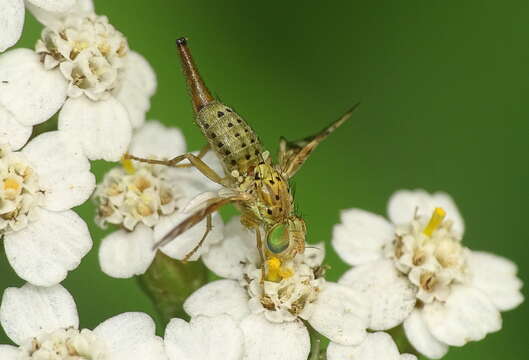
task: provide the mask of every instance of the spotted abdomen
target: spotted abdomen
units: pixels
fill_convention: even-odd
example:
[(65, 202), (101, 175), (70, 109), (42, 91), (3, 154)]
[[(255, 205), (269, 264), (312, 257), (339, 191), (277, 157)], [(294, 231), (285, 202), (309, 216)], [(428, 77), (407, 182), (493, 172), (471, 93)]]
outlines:
[(207, 140), (221, 161), (227, 174), (229, 174), (234, 170), (241, 172), (245, 172), (250, 166), (258, 164), (262, 156), (263, 148), (257, 136), (248, 124), (236, 113), (230, 108), (225, 105), (218, 102), (214, 102), (203, 107), (198, 114), (196, 120)]

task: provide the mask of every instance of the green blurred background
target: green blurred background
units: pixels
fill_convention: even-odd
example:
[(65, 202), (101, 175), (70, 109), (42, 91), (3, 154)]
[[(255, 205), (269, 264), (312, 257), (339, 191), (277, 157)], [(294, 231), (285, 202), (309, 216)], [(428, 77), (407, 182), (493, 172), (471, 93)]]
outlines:
[[(233, 106), (248, 120), (274, 155), (280, 134), (293, 139), (311, 134), (338, 117), (357, 100), (363, 101), (353, 119), (320, 147), (296, 178), (297, 201), (309, 227), (309, 242), (329, 241), (333, 225), (337, 223), (340, 209), (358, 207), (384, 214), (387, 199), (396, 189), (421, 187), (430, 191), (445, 190), (455, 198), (467, 223), (465, 242), (472, 249), (485, 250), (508, 257), (518, 263), (520, 276), (527, 284), (529, 265), (527, 223), (529, 131), (527, 105), (529, 86), (529, 1), (346, 1), (334, 2), (150, 0), (96, 0), (96, 12), (108, 16), (113, 24), (128, 37), (130, 46), (148, 59), (158, 75), (158, 90), (153, 98), (149, 117), (182, 129), (192, 150), (205, 144), (195, 126), (174, 46), (176, 37), (187, 36), (202, 73), (210, 87), (224, 102)], [(64, 283), (76, 299), (83, 327), (93, 327), (106, 318), (125, 311), (144, 311), (154, 315), (153, 307), (134, 281), (108, 278), (99, 270), (97, 259), (97, 247), (104, 233), (93, 225), (93, 205), (85, 204), (77, 210), (89, 221), (95, 242), (94, 249)], [(529, 317), (528, 307), (523, 305), (516, 310), (504, 314), (504, 329), (481, 342), (450, 350), (447, 359), (517, 359), (528, 353), (526, 336)], [(22, 284), (7, 264), (2, 246), (0, 257), (0, 290)], [(41, 28), (29, 15), (20, 46), (33, 47)], [(331, 280), (336, 280), (347, 268), (328, 247)], [(97, 163), (94, 168), (99, 178), (110, 165)], [(8, 342), (0, 328), (0, 344)]]

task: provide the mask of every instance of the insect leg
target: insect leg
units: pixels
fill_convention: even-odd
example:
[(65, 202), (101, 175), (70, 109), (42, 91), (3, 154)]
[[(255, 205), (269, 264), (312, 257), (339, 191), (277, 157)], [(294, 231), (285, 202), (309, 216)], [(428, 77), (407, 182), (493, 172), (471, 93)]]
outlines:
[[(201, 148), (201, 149), (197, 155), (197, 156), (200, 160), (211, 148), (210, 149), (210, 144), (206, 144), (205, 146)], [(187, 164), (181, 164), (175, 165), (175, 167), (182, 168), (188, 168), (193, 166), (192, 162)]]
[(212, 223), (212, 215), (208, 213), (206, 223), (206, 230), (198, 244), (187, 254), (185, 256), (182, 261), (187, 262), (191, 256), (193, 256), (196, 252), (203, 244), (207, 236), (212, 229), (213, 228)]
[(262, 241), (259, 227), (256, 227), (256, 240), (259, 254), (261, 261), (261, 267), (260, 265), (261, 275), (260, 284), (262, 285), (264, 284), (265, 274), (265, 258), (263, 252), (263, 245)]
[(238, 201), (246, 201), (247, 199), (242, 193), (234, 196), (223, 198), (214, 198), (207, 201), (206, 206), (196, 211), (171, 230), (160, 240), (152, 248), (156, 249), (170, 242), (178, 236), (197, 224), (207, 216), (218, 210), (218, 209), (227, 204)]
[[(223, 178), (219, 175), (197, 156), (191, 153), (187, 153), (176, 157), (169, 160), (158, 160), (142, 158), (133, 155), (127, 154), (123, 155), (126, 159), (130, 159), (141, 162), (152, 164), (162, 165), (174, 167), (185, 167), (194, 166), (198, 170), (204, 175), (214, 182), (223, 185)], [(189, 160), (190, 164), (180, 164), (185, 166), (180, 166), (176, 164), (186, 159)]]

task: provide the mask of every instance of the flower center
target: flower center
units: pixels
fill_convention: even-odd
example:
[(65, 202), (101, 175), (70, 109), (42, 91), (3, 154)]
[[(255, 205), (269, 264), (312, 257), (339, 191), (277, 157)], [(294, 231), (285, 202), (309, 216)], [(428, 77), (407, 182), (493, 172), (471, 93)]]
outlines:
[(272, 257), (266, 261), (267, 267), (267, 271), (265, 279), (266, 281), (275, 282), (280, 282), (281, 280), (290, 278), (293, 274), (293, 270), (288, 268), (283, 267), (281, 262), (279, 258), (275, 257)]
[(36, 52), (41, 55), (43, 63), (46, 69), (50, 70), (58, 67), (63, 75), (69, 82), (68, 95), (73, 98), (84, 94), (93, 100), (100, 100), (109, 96), (111, 90), (116, 88), (125, 65), (124, 60), (128, 52), (128, 45), (125, 37), (110, 24), (105, 16), (100, 16), (90, 13), (74, 13), (44, 29), (36, 45)]
[(92, 331), (85, 329), (80, 331), (76, 329), (70, 328), (68, 329), (62, 329), (30, 339), (20, 346), (19, 350), (20, 352), (18, 359), (25, 360), (102, 360), (107, 359), (107, 352), (106, 345), (94, 335)]
[(38, 176), (29, 164), (27, 160), (21, 153), (13, 152), (6, 146), (0, 146), (0, 236), (15, 231), (23, 229), (30, 221), (35, 219), (37, 215), (37, 207), (43, 203), (43, 194), (39, 187)]
[(299, 317), (306, 318), (310, 316), (312, 304), (316, 299), (321, 287), (325, 281), (315, 268), (311, 268), (304, 260), (304, 255), (300, 254), (295, 258), (284, 263), (274, 256), (266, 261), (266, 271), (265, 280), (261, 281), (262, 272), (253, 265), (249, 265), (245, 277), (241, 281), (243, 286), (247, 287), (250, 298), (250, 308), (255, 312), (262, 312), (271, 321), (275, 322), (292, 321)]
[(437, 300), (445, 301), (450, 292), (450, 287), (453, 283), (464, 282), (466, 278), (466, 249), (461, 245), (461, 241), (452, 229), (452, 222), (445, 220), (446, 212), (441, 208), (436, 208), (430, 218), (417, 217), (408, 224), (396, 227), (396, 239), (386, 247), (386, 255), (394, 261), (397, 268), (408, 276), (409, 280), (418, 287), (417, 298), (423, 302), (427, 303)]
[(105, 227), (107, 223), (120, 225), (131, 232), (139, 222), (151, 227), (159, 222), (160, 216), (172, 214), (177, 208), (177, 201), (183, 197), (178, 184), (166, 167), (147, 164), (139, 164), (136, 168), (130, 160), (124, 160), (121, 167), (116, 167), (106, 174), (102, 183), (98, 185), (94, 196), (98, 202), (98, 213), (96, 220), (101, 227)]

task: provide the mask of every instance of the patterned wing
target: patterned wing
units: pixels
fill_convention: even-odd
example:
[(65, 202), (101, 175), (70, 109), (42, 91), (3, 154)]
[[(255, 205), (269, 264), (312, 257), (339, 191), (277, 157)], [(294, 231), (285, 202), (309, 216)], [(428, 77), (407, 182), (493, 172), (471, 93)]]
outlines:
[(286, 178), (292, 178), (308, 158), (313, 150), (328, 136), (335, 130), (350, 118), (354, 110), (358, 107), (360, 103), (356, 103), (351, 109), (336, 121), (316, 134), (297, 141), (290, 142), (283, 137), (280, 139), (279, 160), (280, 168)]

